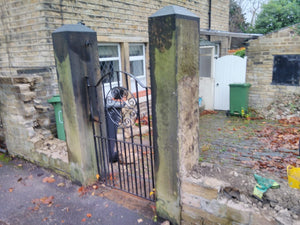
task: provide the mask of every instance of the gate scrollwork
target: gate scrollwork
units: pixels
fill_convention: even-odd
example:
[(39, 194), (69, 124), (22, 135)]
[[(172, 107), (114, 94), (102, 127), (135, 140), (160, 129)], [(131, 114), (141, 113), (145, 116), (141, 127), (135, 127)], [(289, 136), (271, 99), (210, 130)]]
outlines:
[(136, 98), (134, 96), (129, 90), (122, 87), (113, 87), (113, 88), (109, 90), (107, 94), (105, 99), (106, 103), (106, 108), (107, 114), (110, 118), (112, 122), (120, 128), (126, 128), (130, 127), (135, 124), (136, 119), (138, 115), (137, 104)]

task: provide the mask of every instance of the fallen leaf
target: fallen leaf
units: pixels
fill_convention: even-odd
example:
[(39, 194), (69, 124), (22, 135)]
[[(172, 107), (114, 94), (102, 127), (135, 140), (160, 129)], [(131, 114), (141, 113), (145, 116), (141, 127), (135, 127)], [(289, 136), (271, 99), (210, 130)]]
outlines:
[(61, 223), (64, 223), (66, 221), (62, 220), (61, 219)]
[(49, 197), (46, 196), (40, 199), (41, 203), (46, 204), (52, 204), (52, 200), (55, 198), (53, 196), (49, 196)]
[(45, 221), (49, 219), (46, 217), (42, 220)]
[(85, 222), (87, 220), (84, 218), (80, 221)]
[(80, 195), (78, 196), (82, 196), (85, 195), (88, 191), (83, 185), (82, 187), (78, 188), (78, 192)]
[(9, 188), (9, 192), (13, 192), (13, 188)]
[(142, 223), (143, 221), (143, 219), (138, 219), (137, 221), (138, 223)]
[(27, 178), (29, 179), (33, 179), (33, 175), (31, 175)]
[(19, 167), (20, 167), (24, 166), (21, 164), (16, 165)]
[(0, 166), (1, 167), (2, 167), (1, 163)]
[(20, 182), (22, 179), (22, 177), (18, 179), (17, 182)]
[(96, 185), (91, 186), (94, 188), (92, 189), (96, 189), (94, 190), (98, 189), (98, 186)]
[(97, 181), (98, 180), (100, 179), (100, 175), (98, 173), (96, 176)]
[(55, 179), (51, 177), (45, 177), (43, 180), (44, 183), (51, 183), (55, 182)]
[(59, 187), (64, 187), (66, 185), (64, 183), (60, 183), (56, 185)]
[(92, 217), (92, 214), (88, 213), (85, 215), (89, 218)]

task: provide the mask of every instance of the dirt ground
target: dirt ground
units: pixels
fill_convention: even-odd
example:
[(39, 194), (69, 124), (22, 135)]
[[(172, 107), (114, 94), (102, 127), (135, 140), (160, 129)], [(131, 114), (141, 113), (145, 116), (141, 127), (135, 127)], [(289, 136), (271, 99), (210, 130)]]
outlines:
[[(195, 166), (191, 174), (192, 178), (201, 179), (209, 176), (222, 181), (228, 185), (220, 190), (219, 194), (230, 201), (242, 202), (276, 219), (281, 224), (299, 224), (300, 220), (300, 189), (291, 188), (288, 184), (287, 171), (288, 164), (300, 168), (299, 148), (300, 126), (300, 118), (291, 118), (278, 121), (258, 120), (249, 120), (238, 117), (227, 117), (224, 111), (211, 114), (207, 114), (200, 116), (200, 150), (199, 165)], [(263, 200), (259, 200), (253, 196), (253, 190), (256, 185), (254, 174), (275, 180), (281, 188), (268, 190), (263, 196)]]
[[(212, 177), (223, 181), (229, 185), (221, 190), (219, 190), (221, 195), (230, 200), (245, 203), (265, 212), (282, 224), (294, 224), (293, 221), (298, 221), (300, 224), (300, 189), (291, 188), (288, 184), (287, 171), (288, 164), (300, 168), (299, 148), (300, 126), (300, 118), (292, 118), (278, 121), (258, 120), (248, 120), (238, 117), (226, 117), (225, 112), (218, 112), (215, 114), (207, 114), (200, 117), (200, 152), (199, 163), (192, 172), (192, 177), (199, 179), (206, 177)], [(273, 179), (280, 184), (280, 188), (268, 190), (265, 194), (262, 201), (254, 198), (253, 192), (256, 182), (254, 178), (254, 174)]]
[(200, 116), (200, 155), (199, 162), (208, 162), (221, 165), (224, 167), (240, 167), (245, 170), (257, 170), (263, 172), (269, 172), (281, 179), (287, 179), (286, 169), (288, 165), (296, 166), (300, 167), (299, 151), (300, 125), (300, 118), (291, 118), (287, 120), (274, 121), (262, 120), (248, 120), (243, 118), (231, 116), (227, 117), (224, 112), (218, 112), (215, 114), (208, 114)]

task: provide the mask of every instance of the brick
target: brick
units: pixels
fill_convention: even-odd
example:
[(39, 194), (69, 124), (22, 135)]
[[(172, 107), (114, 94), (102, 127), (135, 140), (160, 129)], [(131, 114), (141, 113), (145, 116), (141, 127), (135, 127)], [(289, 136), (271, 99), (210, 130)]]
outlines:
[(182, 224), (218, 224), (225, 225), (230, 224), (230, 221), (229, 220), (225, 218), (221, 218), (216, 216), (212, 214), (196, 208), (184, 205), (182, 207), (182, 211), (181, 215), (182, 219)]
[(26, 117), (33, 116), (36, 112), (36, 111), (32, 104), (26, 104), (23, 106), (24, 112), (24, 116)]
[(14, 85), (16, 93), (19, 93), (30, 92), (30, 85), (28, 84), (16, 84)]
[(216, 189), (203, 187), (199, 185), (196, 185), (191, 183), (183, 182), (182, 185), (182, 192), (185, 193), (190, 193), (194, 195), (202, 197), (209, 200), (216, 199), (218, 196), (218, 190)]
[(13, 81), (11, 77), (0, 77), (0, 84), (13, 84)]
[(20, 96), (21, 100), (25, 102), (31, 101), (32, 100), (36, 97), (36, 93), (34, 92), (24, 92), (26, 93), (21, 93)]

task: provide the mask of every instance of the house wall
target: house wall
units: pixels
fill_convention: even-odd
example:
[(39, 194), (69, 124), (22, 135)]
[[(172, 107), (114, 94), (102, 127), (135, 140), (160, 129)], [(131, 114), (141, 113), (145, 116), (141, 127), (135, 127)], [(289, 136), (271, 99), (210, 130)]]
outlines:
[[(64, 24), (73, 24), (82, 21), (89, 27), (97, 32), (99, 42), (110, 42), (119, 43), (121, 47), (123, 70), (129, 71), (128, 48), (130, 42), (146, 43), (146, 58), (148, 70), (148, 17), (159, 9), (168, 5), (175, 4), (186, 8), (200, 17), (200, 28), (208, 29), (208, 1), (164, 0), (153, 0), (150, 5), (146, 0), (136, 0), (116, 1), (106, 0), (102, 1), (94, 0), (83, 1), (79, 0), (25, 0), (21, 1), (7, 0), (0, 3), (1, 16), (0, 21), (0, 78), (0, 101), (1, 107), (0, 112), (8, 149), (12, 153), (23, 155), (28, 158), (36, 149), (36, 143), (43, 139), (51, 138), (51, 133), (55, 135), (55, 126), (54, 111), (52, 105), (48, 104), (46, 100), (59, 93), (58, 87), (51, 35), (53, 31)], [(225, 21), (229, 21), (229, 0), (212, 0), (212, 14), (211, 29), (228, 31), (230, 25)], [(30, 93), (25, 102), (19, 95), (23, 92)], [(30, 106), (30, 113), (25, 115), (23, 106)], [(21, 144), (17, 145), (13, 144), (16, 136)], [(14, 135), (12, 127), (20, 127)], [(15, 85), (23, 87), (16, 90)], [(15, 107), (6, 107), (11, 104)], [(12, 100), (8, 101), (8, 95)], [(24, 145), (27, 150), (24, 152)]]
[(265, 115), (269, 111), (272, 104), (275, 101), (287, 104), (283, 99), (290, 98), (295, 94), (300, 96), (300, 90), (299, 86), (279, 85), (272, 85), (273, 65), (274, 55), (300, 54), (300, 36), (291, 28), (285, 28), (258, 38), (258, 39), (249, 41), (249, 44), (246, 50), (246, 54), (248, 58), (246, 81), (251, 84), (249, 96), (249, 106)]

